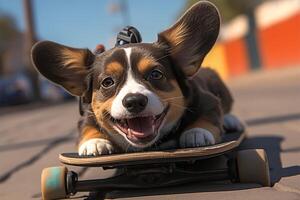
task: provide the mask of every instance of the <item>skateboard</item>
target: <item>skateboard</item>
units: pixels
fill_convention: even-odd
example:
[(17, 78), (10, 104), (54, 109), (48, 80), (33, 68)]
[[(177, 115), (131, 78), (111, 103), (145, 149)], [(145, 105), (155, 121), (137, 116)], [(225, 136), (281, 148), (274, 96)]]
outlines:
[(96, 156), (80, 156), (76, 153), (64, 153), (59, 155), (59, 159), (63, 164), (84, 167), (101, 167), (104, 169), (118, 169), (118, 174), (110, 178), (103, 179), (83, 180), (78, 180), (78, 176), (74, 171), (69, 171), (65, 166), (45, 168), (42, 173), (41, 180), (42, 197), (45, 200), (68, 198), (78, 192), (90, 192), (90, 194), (100, 193), (103, 195), (108, 192), (118, 190), (152, 188), (158, 188), (172, 186), (194, 182), (205, 181), (212, 181), (231, 180), (232, 182), (251, 183), (255, 183), (264, 186), (270, 186), (269, 167), (266, 152), (262, 149), (256, 149), (238, 150), (239, 146), (246, 136), (246, 130), (234, 133), (226, 133), (222, 143), (210, 146), (203, 147), (168, 150), (141, 152)]

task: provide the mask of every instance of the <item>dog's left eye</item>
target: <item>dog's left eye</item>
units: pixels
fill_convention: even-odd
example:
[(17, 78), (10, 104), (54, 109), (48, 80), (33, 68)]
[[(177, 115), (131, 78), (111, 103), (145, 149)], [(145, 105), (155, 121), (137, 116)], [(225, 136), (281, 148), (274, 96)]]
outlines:
[(155, 69), (153, 70), (152, 70), (149, 76), (149, 79), (155, 80), (159, 80), (163, 78), (164, 75), (163, 74), (160, 70)]
[(114, 80), (110, 77), (108, 77), (104, 79), (101, 83), (101, 85), (105, 88), (107, 88), (113, 85), (114, 84)]

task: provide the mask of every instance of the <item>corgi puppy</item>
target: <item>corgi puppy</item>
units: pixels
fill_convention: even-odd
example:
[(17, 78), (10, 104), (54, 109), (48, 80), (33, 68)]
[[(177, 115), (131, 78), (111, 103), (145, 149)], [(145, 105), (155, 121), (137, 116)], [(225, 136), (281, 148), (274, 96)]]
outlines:
[(32, 49), (32, 60), (37, 70), (44, 76), (54, 83), (60, 85), (73, 95), (83, 97), (89, 103), (84, 112), (84, 116), (79, 121), (79, 130), (80, 134), (78, 148), (79, 155), (98, 155), (147, 150), (169, 141), (175, 141), (178, 148), (187, 148), (211, 145), (221, 142), (221, 135), (223, 131), (223, 115), (229, 113), (233, 102), (230, 93), (215, 71), (207, 68), (200, 68), (203, 59), (213, 46), (219, 34), (220, 24), (219, 12), (213, 4), (205, 1), (200, 1), (188, 10), (173, 26), (158, 34), (158, 40), (153, 43), (142, 43), (128, 44), (116, 47), (99, 54), (94, 54), (87, 49), (78, 49), (47, 41), (38, 42)]

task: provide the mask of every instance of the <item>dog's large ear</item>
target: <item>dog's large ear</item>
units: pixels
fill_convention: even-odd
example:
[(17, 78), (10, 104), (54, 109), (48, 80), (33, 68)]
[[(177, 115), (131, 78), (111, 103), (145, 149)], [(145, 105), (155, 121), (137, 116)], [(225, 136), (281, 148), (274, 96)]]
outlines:
[(76, 96), (83, 96), (87, 91), (89, 86), (86, 79), (88, 74), (88, 69), (90, 65), (94, 62), (94, 54), (87, 49), (78, 49), (69, 47), (62, 45), (49, 41), (42, 41), (34, 45), (32, 49), (32, 61), (38, 71), (48, 79), (53, 82), (63, 87), (72, 94)]
[(219, 13), (217, 9), (213, 4), (206, 1), (200, 1), (189, 9), (173, 26), (163, 32), (159, 33), (158, 38), (158, 43), (167, 46), (168, 52), (179, 67), (181, 67), (187, 76), (190, 76), (196, 73), (200, 66), (203, 60), (206, 55), (210, 50), (214, 44), (218, 36), (220, 27), (220, 18)]

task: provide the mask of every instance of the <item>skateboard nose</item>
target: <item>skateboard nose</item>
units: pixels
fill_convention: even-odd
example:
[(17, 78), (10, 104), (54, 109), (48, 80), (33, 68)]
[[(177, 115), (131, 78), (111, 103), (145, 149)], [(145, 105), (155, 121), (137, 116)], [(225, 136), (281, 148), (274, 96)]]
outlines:
[(122, 103), (125, 108), (131, 113), (137, 114), (138, 113), (142, 112), (145, 108), (146, 107), (148, 102), (148, 98), (144, 95), (139, 93), (129, 93), (123, 98)]

